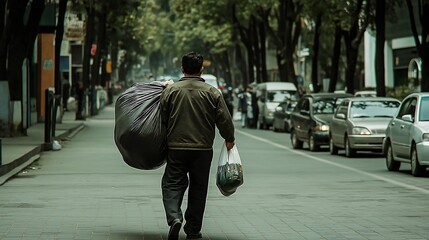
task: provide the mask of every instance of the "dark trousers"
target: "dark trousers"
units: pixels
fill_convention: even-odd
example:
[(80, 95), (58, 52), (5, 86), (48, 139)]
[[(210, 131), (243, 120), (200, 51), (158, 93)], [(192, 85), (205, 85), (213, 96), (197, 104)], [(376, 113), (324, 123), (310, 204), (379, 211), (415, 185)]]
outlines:
[(194, 234), (199, 233), (202, 227), (203, 217), (205, 209), (209, 178), (210, 168), (213, 155), (213, 150), (169, 150), (168, 155), (167, 162), (162, 180), (162, 189), (163, 201), (168, 225), (170, 225), (174, 219), (180, 219), (183, 223), (183, 218), (181, 206), (184, 194), (189, 184), (188, 197), (188, 202), (185, 217), (186, 223), (184, 227), (185, 234)]

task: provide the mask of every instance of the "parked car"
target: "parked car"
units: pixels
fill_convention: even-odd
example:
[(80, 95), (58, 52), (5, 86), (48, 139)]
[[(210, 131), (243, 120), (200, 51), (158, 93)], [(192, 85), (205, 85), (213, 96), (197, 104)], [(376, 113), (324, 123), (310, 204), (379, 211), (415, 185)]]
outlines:
[(354, 96), (352, 94), (344, 93), (314, 93), (305, 95), (300, 99), (291, 115), (291, 127), (290, 134), (292, 146), (295, 149), (299, 149), (303, 147), (303, 142), (307, 142), (309, 147), (310, 151), (314, 151), (319, 150), (320, 146), (329, 144), (329, 134), (330, 122), (337, 106), (341, 103), (343, 99)]
[(287, 101), (281, 102), (276, 108), (273, 114), (273, 131), (284, 131), (289, 132), (290, 130), (290, 116), (297, 103), (298, 102), (294, 101), (289, 100)]
[(398, 171), (402, 162), (411, 164), (411, 172), (413, 176), (420, 176), (424, 175), (429, 164), (429, 92), (425, 93), (414, 93), (407, 96), (401, 103), (398, 113), (390, 122), (386, 130), (386, 137), (383, 142), (383, 148), (386, 159), (386, 166), (389, 171)]
[(386, 129), (389, 122), (397, 112), (401, 101), (394, 98), (378, 97), (359, 97), (346, 99), (338, 106), (331, 122), (331, 126), (329, 134), (330, 138), (330, 153), (333, 155), (338, 153), (338, 149), (345, 149), (345, 153), (347, 157), (353, 157), (357, 151), (368, 150), (381, 152)]
[(205, 82), (209, 84), (215, 88), (220, 92), (221, 92), (221, 90), (219, 86), (219, 83), (217, 77), (211, 74), (202, 74), (201, 77), (202, 78), (206, 81)]
[(355, 92), (354, 96), (357, 97), (375, 97), (377, 96), (376, 91), (370, 90), (362, 90), (364, 91), (359, 91)]
[(298, 97), (298, 92), (296, 87), (293, 83), (289, 82), (267, 82), (263, 83), (259, 83), (256, 88), (257, 103), (259, 111), (258, 118), (259, 129), (268, 129), (272, 126), (273, 122), (273, 114), (278, 104), (288, 99), (292, 100), (296, 100)]

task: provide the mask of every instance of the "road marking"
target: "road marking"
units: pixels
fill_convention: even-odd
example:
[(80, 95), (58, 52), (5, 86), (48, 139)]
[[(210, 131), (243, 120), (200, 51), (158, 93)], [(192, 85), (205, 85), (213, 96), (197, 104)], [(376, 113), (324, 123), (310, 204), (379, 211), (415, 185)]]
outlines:
[(245, 132), (236, 129), (236, 132), (257, 140), (274, 146), (309, 158), (323, 163), (328, 164), (347, 170), (363, 175), (392, 184), (398, 186), (417, 191), (424, 194), (429, 194), (429, 190), (412, 185), (404, 183), (387, 178), (356, 169), (345, 165), (329, 161), (319, 157), (313, 156), (301, 151), (294, 150), (291, 148), (271, 141)]

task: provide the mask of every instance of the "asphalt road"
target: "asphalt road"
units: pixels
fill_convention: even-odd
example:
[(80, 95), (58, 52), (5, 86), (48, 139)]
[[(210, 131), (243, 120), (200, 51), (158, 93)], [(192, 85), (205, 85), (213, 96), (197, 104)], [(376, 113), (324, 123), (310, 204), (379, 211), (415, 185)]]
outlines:
[[(409, 166), (403, 166), (400, 172), (393, 173), (386, 170), (383, 158), (379, 155), (364, 154), (352, 159), (344, 157), (341, 151), (339, 156), (331, 156), (327, 149), (314, 153), (307, 150), (292, 150), (288, 134), (256, 129), (241, 129), (237, 121), (236, 142), (244, 167), (244, 184), (230, 198), (221, 195), (215, 184), (216, 168), (222, 142), (218, 137), (215, 142), (209, 193), (203, 229), (203, 239), (226, 239), (230, 240), (247, 239), (407, 239), (429, 239), (429, 213), (428, 204), (429, 190), (428, 177), (416, 178), (410, 175)], [(0, 239), (165, 239), (168, 231), (161, 199), (160, 182), (164, 167), (154, 170), (144, 171), (131, 168), (124, 163), (113, 141), (114, 111), (108, 107), (99, 115), (86, 121), (86, 128), (65, 144), (62, 150), (43, 153), (41, 159), (31, 167), (0, 187)], [(186, 238), (182, 230), (181, 239)], [(187, 208), (185, 198), (183, 209)]]

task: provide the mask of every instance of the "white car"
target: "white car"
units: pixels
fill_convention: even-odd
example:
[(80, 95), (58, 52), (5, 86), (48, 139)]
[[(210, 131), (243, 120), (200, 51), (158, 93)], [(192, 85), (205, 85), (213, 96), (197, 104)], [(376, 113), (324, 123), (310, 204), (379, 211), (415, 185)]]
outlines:
[(202, 74), (201, 77), (202, 78), (206, 81), (205, 82), (217, 89), (220, 93), (221, 92), (221, 88), (220, 90), (219, 85), (217, 77), (211, 74)]
[(356, 97), (375, 97), (377, 96), (376, 91), (366, 90), (362, 91), (358, 91), (353, 95)]
[(385, 131), (390, 120), (395, 116), (400, 105), (400, 101), (394, 98), (380, 97), (355, 97), (345, 99), (337, 108), (335, 113), (331, 121), (330, 130), (330, 153), (334, 155), (338, 153), (338, 149), (345, 149), (345, 153), (346, 157), (353, 157), (357, 151), (376, 151), (381, 152), (383, 140), (385, 137)]
[(411, 171), (413, 176), (420, 176), (424, 175), (429, 164), (429, 92), (424, 93), (413, 93), (407, 96), (401, 103), (398, 113), (390, 122), (386, 130), (386, 137), (383, 142), (383, 148), (386, 159), (386, 166), (389, 171), (398, 171), (402, 162), (411, 164)]

